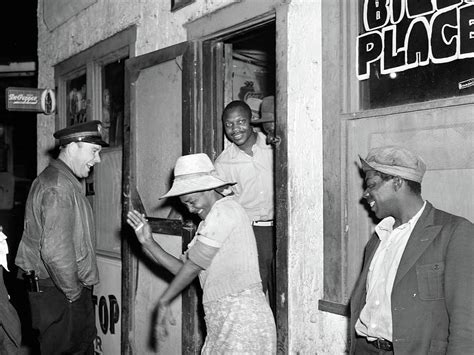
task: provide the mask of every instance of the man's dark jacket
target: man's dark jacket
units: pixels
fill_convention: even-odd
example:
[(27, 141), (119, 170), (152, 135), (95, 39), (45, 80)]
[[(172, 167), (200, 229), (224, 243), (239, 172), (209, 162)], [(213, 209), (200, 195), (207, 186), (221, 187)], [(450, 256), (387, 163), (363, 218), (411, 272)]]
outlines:
[(99, 280), (95, 249), (96, 242), (93, 212), (89, 202), (86, 197), (82, 184), (74, 175), (67, 165), (60, 160), (55, 160), (35, 179), (30, 190), (26, 204), (24, 230), (15, 262), (23, 270), (34, 270), (40, 278), (51, 278), (54, 283), (65, 295), (71, 302), (78, 299), (84, 286), (91, 286), (97, 284)]
[[(391, 296), (394, 354), (457, 354), (461, 355), (474, 353), (474, 225), (466, 219), (435, 209), (428, 201), (425, 208), (410, 236), (397, 271)], [(356, 284), (351, 300), (351, 353), (354, 353), (355, 339), (355, 325), (366, 300), (366, 285), (369, 266), (380, 241), (374, 233), (366, 247), (362, 272)]]

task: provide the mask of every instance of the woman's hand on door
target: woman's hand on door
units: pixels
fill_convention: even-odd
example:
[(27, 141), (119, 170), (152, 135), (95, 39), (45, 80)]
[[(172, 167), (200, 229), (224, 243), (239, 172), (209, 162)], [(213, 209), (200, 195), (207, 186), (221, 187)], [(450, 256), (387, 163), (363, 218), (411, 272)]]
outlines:
[(134, 230), (138, 240), (141, 244), (145, 246), (153, 242), (153, 240), (150, 226), (147, 220), (144, 215), (135, 210), (128, 212), (127, 217), (127, 222)]

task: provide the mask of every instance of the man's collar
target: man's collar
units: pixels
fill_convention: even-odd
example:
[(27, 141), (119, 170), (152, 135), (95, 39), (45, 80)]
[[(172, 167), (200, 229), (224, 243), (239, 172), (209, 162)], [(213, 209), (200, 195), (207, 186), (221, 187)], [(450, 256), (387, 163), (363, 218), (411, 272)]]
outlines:
[(389, 216), (380, 221), (375, 227), (375, 230), (376, 234), (381, 241), (385, 240), (390, 234), (393, 230), (393, 226), (395, 222), (395, 219), (391, 216)]
[(241, 151), (239, 147), (234, 143), (232, 142), (230, 146), (229, 145), (229, 150), (231, 158), (235, 158), (240, 152)]
[[(255, 146), (257, 146), (262, 149), (272, 149), (272, 146), (267, 144), (265, 135), (262, 133), (257, 131), (253, 131), (258, 134), (257, 135), (256, 141), (254, 145), (252, 147), (252, 152)], [(243, 150), (238, 147), (235, 143), (231, 143), (230, 148), (231, 158), (235, 158), (238, 154), (242, 153), (246, 154)]]
[(58, 159), (53, 160), (49, 163), (57, 169), (60, 170), (67, 176), (68, 176), (71, 181), (79, 187), (82, 187), (81, 179), (80, 179), (75, 175), (70, 167), (62, 160), (58, 158)]
[[(384, 240), (386, 238), (392, 233), (395, 222), (394, 217), (390, 216), (385, 218), (376, 225), (375, 231), (380, 240)], [(424, 201), (423, 205), (413, 217), (407, 222), (397, 227), (401, 229), (405, 228), (417, 222), (424, 210), (426, 205), (426, 201)]]

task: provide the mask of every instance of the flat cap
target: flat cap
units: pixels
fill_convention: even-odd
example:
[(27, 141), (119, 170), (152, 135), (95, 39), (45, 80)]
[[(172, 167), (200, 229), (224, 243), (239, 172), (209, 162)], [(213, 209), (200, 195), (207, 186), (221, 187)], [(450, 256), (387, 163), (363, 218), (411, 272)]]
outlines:
[(274, 96), (267, 96), (262, 99), (261, 106), (260, 108), (261, 112), (260, 118), (252, 121), (252, 123), (258, 124), (261, 123), (270, 122), (274, 122), (275, 118), (274, 111), (275, 113), (275, 103)]
[(70, 126), (60, 130), (56, 131), (53, 135), (57, 140), (58, 138), (60, 146), (66, 145), (72, 142), (85, 142), (100, 145), (104, 147), (110, 146), (104, 141), (102, 135), (102, 126), (101, 121), (95, 120)]
[(421, 183), (424, 174), (426, 170), (426, 165), (422, 159), (414, 153), (402, 147), (396, 146), (384, 146), (371, 149), (365, 159), (359, 156), (364, 172), (371, 170), (375, 170), (387, 174), (399, 177)]

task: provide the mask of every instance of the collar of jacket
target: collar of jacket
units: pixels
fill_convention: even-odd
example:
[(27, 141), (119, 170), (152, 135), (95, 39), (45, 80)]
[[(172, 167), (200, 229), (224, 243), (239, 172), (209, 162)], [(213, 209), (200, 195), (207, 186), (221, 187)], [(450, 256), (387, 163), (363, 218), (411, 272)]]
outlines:
[(75, 176), (70, 168), (61, 160), (60, 159), (56, 159), (56, 160), (51, 161), (50, 165), (58, 170), (70, 180), (73, 185), (81, 191), (83, 191), (83, 186), (80, 180)]
[(434, 219), (435, 209), (432, 204), (426, 201), (426, 207), (419, 219), (412, 232), (408, 241), (401, 259), (399, 267), (394, 281), (394, 285), (401, 280), (408, 271), (416, 262), (432, 242), (443, 226), (436, 224)]

